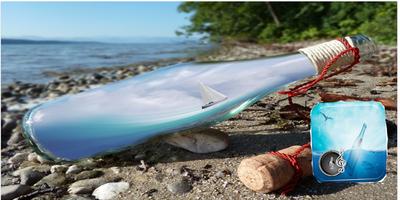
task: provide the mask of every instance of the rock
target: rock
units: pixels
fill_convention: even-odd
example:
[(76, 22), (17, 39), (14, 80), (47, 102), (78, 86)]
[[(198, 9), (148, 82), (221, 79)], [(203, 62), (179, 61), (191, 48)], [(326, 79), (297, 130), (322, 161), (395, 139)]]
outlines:
[(3, 139), (3, 135), (10, 135), (13, 129), (17, 127), (17, 121), (13, 119), (7, 119), (9, 120), (5, 120), (5, 122), (2, 126), (2, 137)]
[(13, 93), (11, 91), (7, 90), (6, 91), (2, 91), (1, 96), (2, 94), (2, 98), (8, 98), (13, 96)]
[(48, 97), (50, 98), (54, 98), (58, 97), (62, 95), (60, 92), (56, 91), (52, 91), (48, 93)]
[(232, 172), (230, 170), (226, 169), (222, 170), (218, 170), (215, 174), (215, 177), (220, 178), (222, 178), (226, 176), (231, 176), (232, 174)]
[(40, 172), (45, 173), (46, 173), (46, 174), (50, 172), (50, 166), (46, 165), (34, 165), (36, 166), (31, 166), (16, 170), (17, 171), (12, 172), (12, 175), (15, 176), (20, 176), (22, 173), (23, 172), (27, 170), (31, 170)]
[(38, 156), (37, 154), (33, 152), (34, 153), (30, 153), (27, 158), (28, 160), (28, 161), (32, 162), (39, 163)]
[(371, 90), (370, 89), (370, 93), (374, 95), (382, 94), (381, 93), (381, 92), (375, 89)]
[(6, 112), (8, 109), (7, 105), (3, 104), (1, 106), (1, 112)]
[(87, 84), (87, 80), (83, 78), (82, 78), (78, 80), (78, 84), (81, 85), (86, 85)]
[(55, 81), (52, 82), (47, 85), (47, 90), (56, 90), (59, 84), (59, 82)]
[(228, 147), (228, 135), (221, 131), (214, 129), (209, 128), (207, 129), (197, 130), (191, 131), (187, 131), (169, 136), (164, 139), (165, 142), (174, 146), (182, 148), (195, 153), (208, 153), (213, 152), (220, 151)]
[(223, 171), (220, 171), (216, 172), (215, 176), (219, 178), (221, 178), (225, 176), (225, 173)]
[(94, 73), (92, 76), (94, 79), (99, 80), (103, 78), (104, 76), (98, 73)]
[(31, 170), (26, 170), (22, 172), (21, 173), (20, 177), (21, 181), (20, 183), (24, 185), (32, 185), (39, 181), (40, 180), (45, 176), (45, 173), (35, 171)]
[(12, 133), (10, 138), (9, 139), (8, 138), (7, 145), (11, 146), (16, 145), (21, 141), (23, 140), (23, 137), (20, 131), (15, 131), (15, 129)]
[(7, 163), (13, 164), (17, 164), (17, 165), (22, 163), (23, 161), (27, 160), (27, 155), (28, 157), (29, 153), (17, 153), (7, 161), (9, 162)]
[(393, 122), (389, 120), (386, 119), (387, 133), (388, 137), (391, 138), (396, 138), (397, 134), (397, 125)]
[(79, 196), (77, 195), (72, 195), (68, 196), (65, 196), (61, 199), (66, 200), (92, 200), (91, 198)]
[(140, 73), (147, 71), (147, 68), (145, 66), (141, 65), (140, 64), (137, 68), (137, 71)]
[(46, 184), (51, 187), (54, 187), (64, 185), (62, 184), (66, 183), (66, 179), (64, 175), (59, 173), (53, 173), (55, 174), (50, 174), (41, 179), (40, 181), (33, 185), (35, 186), (39, 186), (45, 184)]
[(39, 155), (37, 155), (37, 160), (42, 164), (47, 164), (53, 162), (44, 157)]
[(146, 195), (148, 197), (152, 197), (154, 193), (158, 192), (158, 190), (153, 188), (154, 189), (151, 189), (143, 193), (143, 195)]
[(51, 165), (50, 172), (53, 173), (63, 173), (67, 171), (68, 167), (63, 165), (53, 165), (52, 167)]
[(67, 174), (76, 174), (82, 171), (82, 170), (79, 166), (75, 165), (70, 166), (67, 170), (66, 173)]
[(76, 175), (75, 178), (76, 181), (85, 179), (96, 178), (104, 174), (102, 171), (96, 170), (93, 170), (89, 171), (84, 171)]
[(33, 88), (29, 88), (26, 90), (26, 94), (30, 96), (35, 98), (38, 97), (43, 90), (43, 88), (39, 87), (31, 87)]
[(57, 90), (63, 93), (67, 93), (70, 89), (68, 85), (64, 83), (61, 83), (57, 88)]
[(121, 169), (117, 167), (111, 167), (110, 169), (113, 173), (117, 174), (121, 173)]
[(183, 194), (190, 191), (192, 187), (191, 186), (189, 182), (185, 179), (181, 179), (177, 181), (172, 183), (168, 184), (167, 189), (171, 192), (175, 194)]
[(139, 153), (134, 156), (134, 159), (140, 161), (140, 160), (144, 160), (146, 156), (147, 155), (143, 152)]
[(88, 159), (84, 159), (80, 161), (77, 165), (86, 170), (95, 168), (96, 166), (97, 168), (97, 163), (93, 160), (95, 159), (89, 158)]
[(26, 185), (22, 185), (18, 184), (19, 185), (13, 185), (5, 186), (1, 187), (1, 199), (4, 200), (11, 200), (20, 196), (28, 193), (32, 191), (31, 187)]
[(93, 190), (101, 185), (105, 184), (108, 181), (104, 178), (96, 178), (92, 179), (87, 179), (78, 181), (73, 183), (69, 186), (68, 191), (71, 194), (80, 194), (91, 193)]
[(71, 78), (67, 75), (63, 75), (59, 77), (59, 80), (64, 80), (62, 81), (68, 80)]
[(19, 179), (8, 175), (4, 175), (6, 176), (2, 176), (1, 179), (1, 185), (4, 186), (9, 185), (16, 184), (18, 180)]
[(103, 200), (105, 200), (116, 199), (118, 195), (119, 194), (129, 189), (129, 183), (125, 182), (115, 182), (111, 183), (107, 183), (95, 189), (92, 195), (96, 197), (96, 199)]

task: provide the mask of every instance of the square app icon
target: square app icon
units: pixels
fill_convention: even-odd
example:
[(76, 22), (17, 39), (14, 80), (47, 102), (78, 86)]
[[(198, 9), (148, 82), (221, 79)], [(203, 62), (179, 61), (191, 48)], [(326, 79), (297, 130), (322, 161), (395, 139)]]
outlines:
[(311, 114), (311, 136), (312, 158), (313, 176), (320, 182), (374, 182), (382, 180), (386, 175), (387, 143), (388, 142), (384, 108), (382, 104), (378, 102), (362, 102), (358, 101), (350, 102), (345, 102), (341, 101), (332, 103), (320, 103), (313, 107)]

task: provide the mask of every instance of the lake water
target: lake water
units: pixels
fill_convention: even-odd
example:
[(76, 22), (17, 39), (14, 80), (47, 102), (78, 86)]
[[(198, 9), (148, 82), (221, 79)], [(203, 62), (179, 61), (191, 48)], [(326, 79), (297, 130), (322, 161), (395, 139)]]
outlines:
[(49, 71), (59, 72), (85, 68), (108, 67), (117, 66), (164, 59), (191, 57), (197, 53), (209, 50), (212, 46), (195, 42), (178, 42), (176, 43), (138, 43), (122, 44), (100, 43), (80, 43), (58, 44), (3, 44), (1, 50), (1, 84), (8, 84), (14, 81), (19, 81), (35, 83), (44, 83), (52, 79), (42, 73)]

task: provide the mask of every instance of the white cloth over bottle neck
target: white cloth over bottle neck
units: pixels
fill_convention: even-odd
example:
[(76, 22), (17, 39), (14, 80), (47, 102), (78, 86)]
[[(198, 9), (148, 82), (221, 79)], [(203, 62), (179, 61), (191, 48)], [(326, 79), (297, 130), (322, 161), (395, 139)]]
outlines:
[[(347, 49), (345, 45), (341, 42), (337, 40), (333, 40), (331, 41), (309, 47), (299, 49), (299, 52), (308, 57), (318, 72), (321, 73), (323, 69), (327, 62), (335, 57), (343, 51)], [(371, 56), (376, 50), (376, 46), (373, 41), (369, 38), (363, 35), (356, 35), (358, 36), (345, 37), (346, 41), (353, 47), (357, 47), (360, 51), (360, 60), (362, 61)], [(342, 56), (332, 65), (331, 69), (338, 67), (349, 65), (354, 62), (354, 57), (351, 51)]]

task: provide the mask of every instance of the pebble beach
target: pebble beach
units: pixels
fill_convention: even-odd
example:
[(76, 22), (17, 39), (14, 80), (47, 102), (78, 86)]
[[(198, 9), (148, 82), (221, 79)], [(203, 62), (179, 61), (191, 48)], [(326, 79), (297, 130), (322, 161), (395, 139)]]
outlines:
[[(387, 109), (386, 114), (389, 141), (388, 142), (387, 176), (382, 182), (367, 184), (351, 184), (319, 183), (312, 177), (302, 179), (294, 191), (287, 196), (282, 196), (277, 193), (256, 193), (246, 188), (237, 177), (237, 168), (241, 160), (252, 156), (282, 149), (294, 145), (299, 145), (309, 142), (309, 123), (286, 108), (288, 104), (286, 96), (275, 93), (267, 96), (238, 115), (213, 127), (229, 134), (229, 147), (223, 151), (205, 154), (196, 154), (170, 145), (157, 138), (123, 152), (74, 162), (65, 162), (57, 163), (47, 160), (35, 153), (33, 149), (22, 136), (21, 120), (27, 110), (40, 103), (65, 95), (74, 94), (109, 83), (130, 78), (168, 65), (192, 61), (206, 61), (250, 59), (293, 52), (300, 48), (322, 42), (320, 41), (283, 44), (260, 45), (237, 43), (224, 45), (211, 53), (189, 58), (171, 59), (107, 68), (108, 67), (52, 74), (53, 79), (47, 83), (32, 83), (16, 82), (2, 86), (1, 110), (2, 130), (1, 171), (2, 199), (67, 199), (71, 200), (102, 199), (325, 199), (382, 199), (397, 199), (397, 111)], [(386, 98), (397, 102), (397, 46), (379, 45), (379, 51), (365, 62), (354, 67), (352, 71), (341, 74), (319, 83), (305, 95), (295, 98), (294, 102), (308, 109), (321, 100), (320, 94), (335, 94), (366, 98)]]

